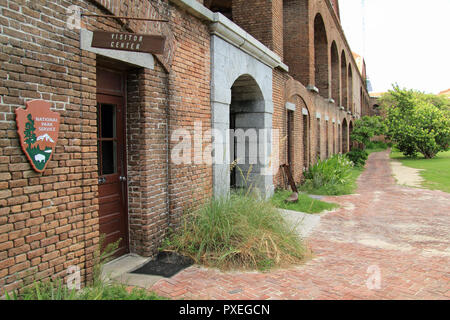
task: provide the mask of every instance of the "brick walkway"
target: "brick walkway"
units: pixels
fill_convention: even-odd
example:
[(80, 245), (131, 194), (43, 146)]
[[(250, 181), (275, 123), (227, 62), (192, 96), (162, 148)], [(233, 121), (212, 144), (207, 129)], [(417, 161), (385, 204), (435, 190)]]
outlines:
[(450, 299), (450, 194), (443, 192), (409, 188), (396, 185), (391, 173), (387, 152), (373, 153), (369, 158), (367, 168), (359, 179), (359, 188), (356, 195), (325, 198), (325, 200), (341, 204), (342, 208), (335, 212), (323, 215), (320, 223), (307, 240), (315, 255), (313, 259), (300, 266), (268, 273), (252, 273), (246, 272), (226, 273), (194, 266), (183, 271), (171, 278), (158, 281), (151, 289), (162, 295), (174, 298), (193, 299)]

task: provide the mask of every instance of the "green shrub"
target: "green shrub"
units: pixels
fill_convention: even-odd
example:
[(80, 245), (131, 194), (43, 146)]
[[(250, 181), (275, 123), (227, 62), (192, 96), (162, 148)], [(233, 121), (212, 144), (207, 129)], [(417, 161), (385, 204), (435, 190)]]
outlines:
[(405, 156), (412, 157), (416, 157), (418, 153), (422, 153), (426, 159), (430, 159), (436, 156), (438, 152), (449, 150), (450, 140), (450, 119), (444, 108), (446, 106), (440, 105), (443, 100), (431, 98), (432, 96), (413, 90), (400, 89), (398, 86), (394, 86), (392, 90), (382, 96), (381, 100), (387, 113), (388, 136), (396, 143), (398, 148)]
[(364, 150), (357, 148), (352, 148), (352, 150), (346, 154), (349, 160), (353, 162), (354, 166), (360, 167), (364, 167), (365, 164), (367, 159), (368, 159), (368, 153)]
[[(388, 143), (387, 143), (380, 141), (371, 141), (367, 143), (366, 146), (367, 149), (387, 149), (389, 147)], [(392, 147), (392, 142), (391, 145)]]
[(306, 182), (311, 184), (313, 188), (319, 188), (327, 186), (331, 187), (335, 185), (341, 185), (347, 183), (349, 179), (351, 169), (353, 166), (352, 162), (349, 161), (347, 157), (338, 154), (326, 160), (321, 160), (319, 159), (317, 163), (311, 166), (305, 171), (304, 170), (304, 175)]
[(350, 136), (351, 140), (357, 142), (361, 143), (367, 146), (368, 143), (370, 143), (370, 139), (375, 136), (385, 134), (387, 129), (386, 124), (380, 116), (365, 116), (355, 121), (355, 124)]
[(192, 258), (198, 263), (206, 266), (224, 269), (255, 269), (264, 270), (270, 268), (298, 263), (304, 259), (306, 251), (301, 240), (293, 227), (289, 226), (278, 210), (269, 201), (261, 200), (248, 193), (237, 193), (221, 199), (212, 199), (196, 211), (183, 215), (181, 227), (166, 240), (163, 249), (170, 249)]

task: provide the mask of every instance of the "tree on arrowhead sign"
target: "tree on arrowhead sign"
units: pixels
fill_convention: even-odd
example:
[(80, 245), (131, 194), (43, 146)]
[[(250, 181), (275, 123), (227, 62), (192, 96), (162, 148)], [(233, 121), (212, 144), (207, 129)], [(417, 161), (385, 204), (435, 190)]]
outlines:
[(40, 173), (44, 171), (54, 152), (58, 138), (60, 119), (60, 113), (50, 111), (51, 103), (41, 100), (34, 100), (26, 103), (26, 109), (22, 109), (18, 108), (15, 110), (16, 116), (17, 131), (19, 135), (21, 146), (32, 166), (34, 170)]

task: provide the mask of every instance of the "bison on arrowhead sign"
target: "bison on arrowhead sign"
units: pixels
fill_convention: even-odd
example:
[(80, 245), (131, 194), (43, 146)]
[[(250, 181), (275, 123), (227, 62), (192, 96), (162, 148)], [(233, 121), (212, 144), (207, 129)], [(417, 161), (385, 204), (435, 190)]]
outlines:
[(41, 100), (34, 100), (26, 103), (26, 109), (15, 109), (16, 117), (17, 129), (20, 139), (21, 146), (32, 166), (34, 170), (40, 173), (44, 171), (54, 152), (58, 137), (60, 120), (60, 115), (56, 112), (50, 111), (51, 103)]

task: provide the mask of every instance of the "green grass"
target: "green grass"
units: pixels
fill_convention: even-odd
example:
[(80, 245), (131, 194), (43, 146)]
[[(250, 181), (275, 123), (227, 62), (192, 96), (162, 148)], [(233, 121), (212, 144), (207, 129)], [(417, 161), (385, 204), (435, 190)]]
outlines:
[(386, 148), (375, 148), (371, 149), (366, 149), (366, 151), (369, 155), (374, 152), (380, 152), (386, 150)]
[(306, 256), (307, 252), (298, 234), (286, 221), (280, 212), (270, 201), (260, 200), (250, 194), (240, 193), (236, 194), (232, 193), (229, 198), (217, 199), (213, 198), (196, 211), (185, 214), (182, 218), (181, 227), (167, 239), (163, 245), (163, 249), (173, 250), (192, 258), (196, 263), (225, 270), (235, 269), (240, 270), (264, 270), (300, 263)]
[(12, 292), (5, 292), (6, 300), (166, 300), (166, 298), (161, 297), (152, 292), (149, 292), (141, 288), (133, 288), (129, 291), (125, 285), (113, 281), (107, 282), (102, 275), (102, 270), (105, 263), (111, 260), (121, 240), (109, 244), (105, 246), (105, 234), (101, 234), (97, 247), (93, 254), (93, 278), (89, 285), (79, 290), (69, 290), (67, 285), (60, 278), (28, 281), (23, 283), (21, 288)]
[(340, 207), (336, 204), (330, 203), (314, 199), (303, 193), (299, 193), (298, 202), (294, 203), (286, 203), (285, 200), (290, 196), (292, 192), (288, 190), (277, 190), (271, 200), (271, 202), (277, 207), (283, 209), (297, 211), (307, 213), (319, 213), (326, 210), (331, 210)]
[(392, 159), (399, 160), (404, 165), (412, 168), (421, 169), (425, 169), (419, 173), (426, 180), (423, 183), (423, 187), (434, 190), (439, 190), (450, 193), (450, 151), (437, 153), (439, 154), (433, 159), (426, 159), (422, 157), (416, 158), (406, 158), (401, 152), (393, 151), (390, 156)]
[(89, 286), (78, 291), (74, 290), (69, 290), (65, 284), (60, 280), (56, 280), (54, 281), (39, 281), (35, 282), (30, 286), (22, 289), (20, 293), (15, 292), (6, 294), (7, 300), (165, 300), (167, 299), (141, 288), (135, 288), (128, 290), (124, 285), (116, 283), (102, 283), (101, 285)]

